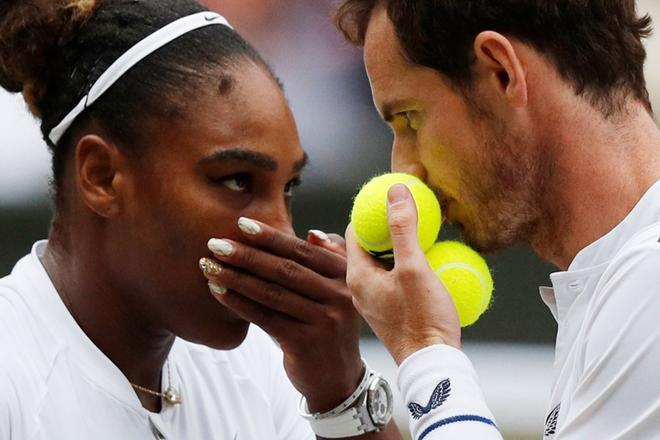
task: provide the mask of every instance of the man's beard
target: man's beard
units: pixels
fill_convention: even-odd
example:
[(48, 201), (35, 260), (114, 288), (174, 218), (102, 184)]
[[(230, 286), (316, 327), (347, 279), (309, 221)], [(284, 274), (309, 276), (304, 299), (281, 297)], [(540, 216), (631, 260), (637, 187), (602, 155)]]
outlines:
[(458, 225), (462, 231), (465, 242), (478, 251), (486, 253), (495, 252), (519, 243), (530, 243), (538, 233), (541, 233), (539, 224), (546, 219), (548, 186), (554, 165), (549, 154), (552, 149), (533, 146), (530, 150), (523, 139), (518, 139), (510, 133), (505, 133), (501, 125), (483, 132), (483, 162), (478, 169), (465, 170), (466, 177), (462, 183), (466, 206), (469, 212), (465, 223)]

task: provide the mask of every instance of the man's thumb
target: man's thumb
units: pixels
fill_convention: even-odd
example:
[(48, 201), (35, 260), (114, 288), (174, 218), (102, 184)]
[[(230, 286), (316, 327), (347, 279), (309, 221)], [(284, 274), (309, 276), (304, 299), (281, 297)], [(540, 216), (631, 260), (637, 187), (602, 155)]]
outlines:
[(422, 252), (418, 242), (417, 225), (418, 219), (416, 203), (408, 187), (403, 184), (396, 184), (389, 189), (388, 196), (388, 224), (394, 252), (395, 261), (402, 262), (418, 255)]

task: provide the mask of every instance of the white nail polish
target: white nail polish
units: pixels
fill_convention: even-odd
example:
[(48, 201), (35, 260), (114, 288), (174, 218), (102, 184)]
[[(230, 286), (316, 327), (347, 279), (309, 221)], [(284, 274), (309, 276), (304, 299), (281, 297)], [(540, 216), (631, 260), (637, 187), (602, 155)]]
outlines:
[(241, 230), (245, 233), (249, 235), (258, 235), (261, 231), (261, 227), (254, 221), (245, 217), (241, 217), (238, 221), (238, 225)]
[(320, 230), (309, 230), (309, 234), (313, 235), (320, 240), (324, 242), (330, 242), (330, 240), (327, 234), (324, 232)]
[(210, 239), (207, 245), (209, 249), (216, 254), (223, 256), (229, 256), (233, 251), (233, 246), (228, 242), (224, 240), (213, 238), (215, 239)]
[(226, 288), (219, 285), (213, 282), (209, 282), (208, 284), (209, 288), (213, 293), (218, 295), (222, 295), (226, 294), (227, 290)]

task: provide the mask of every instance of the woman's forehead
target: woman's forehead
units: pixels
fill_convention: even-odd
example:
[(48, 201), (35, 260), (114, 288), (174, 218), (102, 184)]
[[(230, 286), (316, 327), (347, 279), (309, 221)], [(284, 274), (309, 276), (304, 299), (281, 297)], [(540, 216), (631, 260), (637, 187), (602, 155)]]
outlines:
[[(155, 134), (154, 142), (169, 145), (174, 143), (178, 153), (208, 153), (209, 149), (228, 147), (259, 151), (272, 156), (279, 156), (283, 150), (290, 152), (297, 149), (300, 154), (295, 154), (292, 160), (300, 159), (303, 155), (295, 123), (287, 101), (279, 85), (265, 69), (252, 63), (246, 63), (241, 68), (218, 77), (210, 76), (207, 87), (196, 92), (194, 102), (187, 103), (184, 117), (173, 120), (160, 120), (150, 127)], [(220, 93), (219, 87), (227, 86), (230, 82), (230, 89)]]

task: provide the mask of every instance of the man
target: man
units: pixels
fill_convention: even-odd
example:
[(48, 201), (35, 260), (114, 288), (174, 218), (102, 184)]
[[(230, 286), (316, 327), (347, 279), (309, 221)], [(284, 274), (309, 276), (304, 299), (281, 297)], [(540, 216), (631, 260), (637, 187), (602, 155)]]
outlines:
[[(650, 33), (650, 17), (638, 18), (633, 0), (539, 2), (535, 0), (486, 2), (466, 0), (344, 0), (336, 21), (351, 43), (364, 46), (364, 57), (377, 109), (394, 131), (392, 169), (419, 175), (437, 191), (446, 219), (462, 227), (466, 242), (483, 252), (495, 251), (517, 243), (528, 243), (538, 255), (562, 269), (551, 276), (553, 289), (542, 289), (542, 296), (558, 322), (555, 374), (544, 439), (660, 438), (660, 383), (655, 379), (660, 363), (660, 327), (656, 324), (660, 302), (660, 134), (653, 121), (643, 71), (645, 52), (641, 40)], [(478, 388), (475, 371), (461, 351), (460, 325), (445, 289), (430, 270), (416, 241), (416, 211), (409, 191), (397, 185), (389, 193), (389, 224), (393, 239), (396, 267), (388, 272), (359, 249), (349, 228), (347, 239), (349, 265), (348, 281), (356, 305), (400, 365), (399, 385), (411, 411), (411, 427), (415, 439), (495, 439), (502, 438)]]

